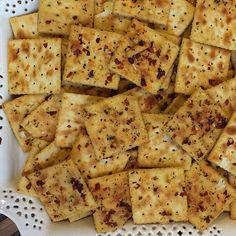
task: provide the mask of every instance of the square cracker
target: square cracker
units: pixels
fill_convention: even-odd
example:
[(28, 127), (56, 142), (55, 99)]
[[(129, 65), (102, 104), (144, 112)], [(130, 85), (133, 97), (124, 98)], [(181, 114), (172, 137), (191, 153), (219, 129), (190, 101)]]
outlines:
[(65, 0), (61, 1), (47, 0), (41, 0), (39, 6), (39, 14), (38, 31), (41, 33), (51, 34), (58, 35), (69, 35), (70, 25), (80, 24), (84, 26), (93, 27), (94, 4), (94, 0)]
[(86, 131), (82, 130), (79, 134), (70, 154), (70, 157), (76, 165), (80, 171), (83, 177), (86, 179), (94, 178), (123, 171), (125, 169), (128, 162), (132, 155), (132, 151), (127, 151), (123, 153), (115, 155), (111, 157), (107, 158), (98, 158), (96, 157), (92, 143)]
[(228, 115), (208, 96), (204, 90), (200, 89), (194, 93), (174, 115), (173, 117), (163, 129), (164, 133), (165, 132), (193, 158), (197, 161), (204, 159), (209, 152), (213, 147), (216, 141), (223, 129), (226, 125), (228, 121)]
[(222, 109), (224, 109), (230, 116), (236, 109), (236, 77), (232, 79), (230, 79), (218, 85), (207, 90), (206, 91), (209, 95), (216, 103), (220, 105)]
[(178, 67), (176, 79), (175, 93), (192, 94), (198, 87), (208, 88), (218, 84), (226, 79), (228, 71), (230, 59), (230, 51), (223, 49), (218, 48), (193, 42), (188, 39), (183, 39), (181, 47)]
[(37, 27), (38, 21), (38, 13), (32, 13), (30, 14), (24, 15), (10, 18), (10, 22), (13, 32), (15, 40), (16, 39), (23, 39), (38, 38), (39, 36)]
[(107, 31), (111, 31), (123, 34), (124, 33), (126, 32), (131, 22), (131, 20), (127, 18), (115, 15), (114, 16), (112, 12), (113, 10), (114, 0), (95, 0), (95, 9), (94, 24), (94, 28)]
[(112, 32), (102, 31), (95, 29), (84, 27), (76, 26), (72, 26), (70, 33), (70, 40), (67, 53), (66, 62), (64, 70), (63, 80), (86, 85), (109, 88), (112, 89), (118, 89), (119, 79), (120, 79), (118, 75), (110, 71), (108, 67), (108, 64), (117, 45), (122, 35)]
[(158, 168), (154, 169), (146, 169), (130, 171), (129, 174), (129, 179), (130, 191), (132, 207), (132, 213), (133, 219), (135, 224), (158, 223), (168, 223), (171, 221), (187, 221), (188, 217), (187, 210), (187, 199), (186, 195), (184, 191), (185, 182), (184, 171), (182, 168)]
[(86, 112), (86, 118), (85, 125), (88, 133), (91, 139), (95, 152), (96, 156), (99, 158), (105, 158), (123, 152), (139, 145), (147, 141), (148, 139), (147, 133), (143, 122), (142, 117), (137, 99), (134, 97), (123, 95), (118, 95), (113, 97), (108, 98), (103, 101), (85, 108)]
[(19, 180), (17, 188), (17, 191), (24, 194), (31, 196), (36, 196), (36, 194), (31, 183), (30, 182), (26, 177), (25, 175), (28, 171), (28, 173), (33, 172), (33, 166), (30, 164), (33, 164), (32, 160), (37, 153), (44, 148), (49, 144), (48, 142), (40, 139), (34, 139), (32, 142), (32, 146), (30, 150), (29, 154), (25, 163), (22, 173), (22, 175)]
[(140, 19), (140, 20), (145, 21), (152, 23), (164, 25), (168, 24), (167, 23), (168, 18), (171, 5), (171, 1), (169, 0), (135, 0), (137, 1), (129, 0), (115, 0), (114, 4), (113, 13), (121, 16)]
[(59, 109), (60, 107), (60, 96), (58, 95), (53, 95), (49, 97), (33, 111), (27, 116), (25, 117), (21, 123), (21, 126), (34, 138), (40, 138), (49, 141), (53, 141), (55, 136), (56, 131), (56, 127)]
[(197, 4), (192, 25), (191, 38), (194, 41), (202, 43), (231, 50), (236, 50), (236, 28), (235, 30), (236, 18), (234, 17), (235, 11), (235, 2), (230, 0), (221, 1), (209, 0), (197, 0)]
[(191, 22), (193, 18), (194, 14), (195, 7), (187, 1), (185, 0), (171, 0), (171, 6), (166, 28), (168, 33), (173, 34), (179, 36), (182, 34)]
[(157, 100), (154, 95), (141, 88), (137, 87), (132, 89), (131, 89), (127, 91), (124, 93), (123, 94), (131, 96), (133, 96), (137, 97), (139, 103), (140, 109), (142, 113), (158, 113), (160, 112), (160, 108)]
[(28, 177), (32, 184), (40, 200), (45, 207), (48, 214), (53, 222), (55, 222), (67, 219), (76, 215), (80, 218), (79, 216), (83, 217), (85, 214), (90, 212), (96, 208), (96, 204), (81, 175), (72, 161), (69, 160), (31, 174)]
[(233, 113), (228, 123), (220, 136), (211, 152), (208, 157), (208, 160), (232, 174), (236, 176), (236, 125), (235, 127), (236, 121), (236, 113)]
[(23, 175), (26, 176), (33, 172), (33, 171), (37, 171), (59, 163), (69, 158), (70, 152), (72, 150), (68, 149), (63, 149), (56, 146), (55, 141), (54, 141), (40, 150), (39, 152), (34, 155), (30, 156), (28, 158), (23, 171)]
[(24, 152), (28, 152), (30, 150), (32, 141), (33, 138), (25, 131), (21, 125), (20, 125), (24, 118), (43, 102), (46, 96), (44, 95), (26, 95), (17, 98), (13, 100), (5, 102), (3, 105), (3, 109), (5, 113), (13, 131), (15, 136), (19, 143), (19, 144)]
[(167, 74), (174, 62), (177, 56), (179, 50), (179, 46), (174, 43), (166, 38), (156, 31), (150, 28), (145, 24), (140, 22), (136, 20), (133, 20), (130, 26), (128, 33), (121, 39), (120, 43), (111, 60), (109, 67), (112, 71), (118, 74), (134, 83), (138, 86), (143, 88), (151, 93), (156, 94), (160, 88)]
[(26, 39), (10, 40), (8, 46), (8, 63), (8, 74), (9, 80), (8, 89), (10, 94), (34, 94), (51, 93), (55, 94), (60, 92), (61, 82), (61, 39), (57, 38), (44, 38), (40, 39)]
[(123, 172), (98, 178), (89, 180), (88, 186), (94, 197), (98, 205), (98, 207), (93, 215), (95, 225), (97, 233), (102, 233), (110, 231), (114, 231), (117, 229), (122, 227), (131, 217), (131, 206), (129, 189), (128, 172)]
[[(138, 147), (138, 166), (141, 167), (151, 168), (156, 167), (181, 167), (186, 170), (190, 168), (192, 162), (192, 158), (178, 145), (173, 142), (161, 129), (169, 121), (171, 117), (169, 115), (165, 115), (143, 114), (143, 118), (147, 128), (149, 135), (149, 141), (143, 144)], [(151, 131), (150, 129), (151, 126)]]
[(96, 103), (104, 99), (101, 97), (91, 96), (78, 94), (68, 93), (64, 93), (62, 96), (61, 107), (59, 113), (57, 125), (55, 143), (56, 141), (57, 146), (62, 147), (72, 147), (73, 144), (76, 140), (76, 138), (80, 131), (80, 129), (84, 127), (84, 106), (87, 105)]
[(204, 162), (198, 163), (195, 162), (192, 166), (190, 170), (186, 172), (186, 189), (188, 200), (188, 217), (189, 221), (201, 231), (207, 228), (227, 207), (236, 197), (236, 192), (234, 188), (228, 184), (227, 180), (223, 177), (218, 174), (218, 172)]

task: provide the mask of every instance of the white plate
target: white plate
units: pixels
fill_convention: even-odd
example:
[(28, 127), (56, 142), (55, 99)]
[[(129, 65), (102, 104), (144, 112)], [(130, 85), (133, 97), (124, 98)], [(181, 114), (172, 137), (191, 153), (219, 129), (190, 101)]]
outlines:
[[(2, 110), (0, 108), (0, 138), (1, 142), (0, 147), (0, 213), (4, 214), (13, 220), (17, 225), (22, 236), (53, 235), (68, 235), (72, 236), (74, 235), (89, 236), (96, 235), (91, 216), (85, 219), (74, 223), (62, 222), (52, 224), (42, 206), (37, 199), (32, 198), (16, 193), (15, 188), (15, 183), (25, 160), (25, 156), (20, 149), (12, 133), (6, 118)], [(145, 225), (139, 226), (129, 223), (123, 228), (113, 233), (108, 233), (104, 235), (117, 236), (138, 236), (145, 235), (156, 236), (187, 235), (192, 236), (197, 235), (228, 236), (232, 236), (236, 235), (236, 222), (229, 219), (228, 214), (223, 214), (208, 230), (201, 234), (190, 224), (183, 223), (164, 225)], [(0, 104), (9, 98), (7, 91), (7, 45), (8, 39), (12, 37), (12, 34), (9, 23), (9, 17), (24, 14), (37, 10), (38, 0), (32, 0), (25, 1), (15, 0), (0, 0)]]

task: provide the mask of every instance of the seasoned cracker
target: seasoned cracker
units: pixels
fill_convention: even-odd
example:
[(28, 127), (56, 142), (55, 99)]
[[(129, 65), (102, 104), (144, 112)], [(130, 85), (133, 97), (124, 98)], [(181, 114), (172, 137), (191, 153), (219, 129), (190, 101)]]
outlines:
[(163, 129), (164, 132), (168, 135), (179, 145), (193, 158), (197, 161), (203, 160), (213, 147), (216, 141), (223, 129), (226, 125), (228, 121), (228, 115), (208, 96), (204, 90), (200, 89), (194, 93), (174, 115), (173, 117)]
[(55, 136), (58, 114), (60, 106), (61, 101), (60, 100), (60, 96), (58, 95), (53, 95), (49, 97), (33, 111), (27, 116), (24, 118), (20, 125), (34, 138), (40, 138), (49, 141), (53, 141)]
[(129, 96), (133, 96), (137, 97), (139, 104), (140, 109), (142, 113), (158, 113), (160, 112), (160, 108), (157, 100), (154, 95), (141, 88), (137, 87), (122, 93)]
[(118, 16), (112, 14), (114, 2), (114, 0), (95, 0), (95, 7), (94, 24), (94, 28), (107, 31), (111, 31), (123, 34), (124, 33), (126, 32), (131, 22), (131, 20), (127, 18)]
[(220, 105), (222, 109), (224, 109), (230, 116), (236, 109), (236, 77), (232, 79), (230, 79), (218, 85), (207, 90), (206, 91), (209, 95), (216, 103)]
[(28, 152), (30, 150), (32, 141), (33, 138), (25, 131), (21, 125), (20, 125), (24, 118), (25, 117), (29, 114), (43, 102), (46, 96), (44, 95), (26, 95), (17, 98), (13, 100), (5, 102), (3, 105), (3, 109), (11, 126), (11, 127), (18, 142), (24, 152)]
[(132, 207), (132, 213), (133, 219), (135, 224), (158, 223), (168, 223), (171, 221), (179, 222), (178, 221), (188, 221), (187, 204), (187, 198), (184, 190), (185, 184), (184, 170), (181, 168), (157, 168), (155, 169), (146, 169), (130, 171), (129, 174), (129, 179), (130, 191)]
[(179, 146), (172, 141), (161, 129), (170, 120), (171, 116), (158, 114), (159, 115), (149, 114), (143, 114), (143, 118), (149, 135), (149, 142), (143, 144), (139, 146), (138, 151), (138, 166), (141, 167), (151, 168), (156, 167), (181, 167), (185, 169), (185, 170), (190, 168), (192, 160), (190, 156)]
[(167, 23), (167, 32), (171, 34), (173, 34), (179, 36), (182, 34), (191, 22), (193, 18), (194, 14), (194, 10), (195, 10), (194, 6), (187, 1), (185, 0), (171, 0), (171, 6)]
[(88, 183), (89, 188), (92, 193), (94, 198), (98, 205), (98, 207), (93, 215), (95, 225), (97, 233), (102, 233), (110, 231), (114, 231), (117, 229), (122, 227), (131, 217), (131, 206), (129, 189), (128, 172), (123, 172), (121, 173), (115, 174), (94, 179), (89, 180), (89, 185)]
[(150, 28), (145, 24), (140, 22), (136, 20), (133, 20), (128, 32), (121, 40), (119, 45), (114, 55), (111, 60), (109, 67), (112, 71), (118, 74), (134, 83), (138, 86), (143, 88), (151, 93), (156, 94), (160, 88), (167, 74), (174, 62), (177, 56), (179, 49), (178, 45), (168, 40), (156, 31)]
[(55, 141), (57, 146), (62, 147), (72, 147), (73, 144), (76, 140), (76, 138), (80, 131), (80, 129), (84, 127), (84, 106), (87, 105), (96, 103), (104, 99), (102, 97), (98, 97), (78, 94), (68, 93), (64, 93), (62, 96), (61, 103), (61, 107), (59, 113), (57, 127), (56, 132), (56, 136)]
[(24, 169), (23, 175), (27, 175), (26, 176), (33, 171), (37, 171), (54, 165), (59, 163), (69, 158), (71, 149), (63, 149), (59, 147), (56, 146), (55, 141), (54, 141), (42, 149), (36, 154), (32, 156), (28, 159)]
[(87, 112), (86, 117), (85, 125), (92, 142), (96, 156), (99, 158), (103, 157), (105, 158), (123, 152), (139, 145), (147, 141), (148, 138), (144, 123), (143, 122), (142, 117), (137, 99), (134, 97), (123, 95), (118, 95), (113, 97), (108, 98), (103, 101), (85, 108), (86, 112)]
[(38, 31), (41, 33), (51, 34), (58, 35), (69, 35), (70, 25), (80, 24), (84, 26), (93, 27), (94, 4), (94, 0), (69, 0), (63, 1), (45, 0), (41, 0), (39, 6), (39, 14)]
[(171, 5), (171, 1), (169, 0), (145, 0), (141, 1), (123, 0), (115, 0), (114, 3), (113, 13), (124, 17), (135, 18), (152, 23), (164, 25), (168, 24), (167, 23)]
[(110, 71), (108, 67), (108, 64), (115, 49), (122, 35), (112, 32), (108, 32), (90, 28), (77, 26), (72, 26), (70, 33), (70, 40), (67, 53), (66, 62), (64, 70), (63, 81), (69, 81), (75, 83), (113, 89), (118, 89), (118, 86), (120, 77), (116, 74)]
[(190, 170), (186, 172), (186, 189), (188, 200), (188, 217), (190, 222), (200, 230), (202, 231), (208, 227), (224, 210), (236, 197), (236, 191), (233, 187), (228, 184), (226, 180), (217, 173), (214, 169), (203, 162), (199, 164), (195, 162), (192, 166)]
[(97, 207), (92, 195), (88, 189), (80, 173), (75, 166), (72, 161), (66, 161), (61, 163), (45, 169), (33, 173), (28, 176), (28, 178), (31, 182), (40, 200), (44, 205), (48, 214), (53, 222), (55, 222), (67, 219), (71, 217), (75, 218), (77, 214), (78, 219), (82, 217), (93, 210)]
[(8, 90), (10, 94), (20, 95), (21, 94), (36, 94), (49, 93), (53, 94), (60, 93), (61, 81), (61, 39), (57, 38), (43, 38), (39, 39), (26, 39), (10, 40), (8, 46), (8, 53), (9, 51), (8, 60)]
[(232, 16), (235, 14), (235, 2), (230, 0), (221, 1), (209, 0), (197, 0), (196, 11), (195, 9), (194, 19), (192, 24), (191, 39), (194, 41), (202, 43), (231, 50), (236, 50), (236, 28), (235, 30), (236, 18)]
[(228, 71), (230, 59), (230, 51), (223, 49), (218, 48), (193, 42), (185, 38), (182, 43), (181, 48), (176, 80), (175, 92), (178, 93), (188, 94), (192, 94), (196, 89), (200, 87), (204, 88), (208, 88), (218, 84), (226, 79)]
[(10, 18), (10, 22), (13, 32), (15, 40), (16, 39), (23, 39), (38, 38), (39, 36), (37, 27), (38, 21), (38, 13), (32, 13), (26, 15), (18, 16)]
[(121, 172), (125, 169), (127, 165), (129, 160), (134, 154), (130, 151), (115, 155), (111, 157), (107, 158), (98, 158), (96, 157), (92, 143), (86, 131), (82, 130), (79, 134), (76, 141), (73, 146), (70, 156), (71, 160), (76, 164), (82, 175), (86, 179), (94, 178), (106, 175)]
[(215, 144), (214, 148), (213, 148), (208, 157), (208, 160), (232, 174), (236, 176), (236, 148), (234, 143), (236, 143), (236, 126), (235, 128), (236, 120), (236, 113), (233, 113), (233, 114), (225, 128), (219, 138)]

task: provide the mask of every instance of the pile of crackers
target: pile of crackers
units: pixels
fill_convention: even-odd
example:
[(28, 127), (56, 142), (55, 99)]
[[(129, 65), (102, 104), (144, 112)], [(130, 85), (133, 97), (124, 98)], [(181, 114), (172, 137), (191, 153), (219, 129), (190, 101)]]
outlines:
[(231, 219), (236, 219), (236, 112), (236, 50), (236, 0), (198, 0), (197, 2), (184, 0), (41, 0), (36, 13), (11, 18), (10, 22), (14, 35), (8, 46), (8, 86), (9, 94), (17, 96), (3, 104), (3, 108), (19, 144), (24, 152), (29, 152), (18, 185), (18, 191), (39, 198), (53, 222), (68, 220), (72, 222), (93, 214), (96, 231), (101, 232), (113, 231), (121, 227), (131, 218), (135, 224), (179, 222), (189, 221), (201, 231), (205, 230), (223, 211), (230, 211)]

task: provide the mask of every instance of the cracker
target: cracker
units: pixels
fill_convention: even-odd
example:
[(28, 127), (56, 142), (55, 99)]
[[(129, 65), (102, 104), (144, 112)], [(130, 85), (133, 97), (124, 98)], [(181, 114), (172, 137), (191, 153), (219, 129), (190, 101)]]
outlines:
[(168, 18), (171, 5), (171, 1), (169, 0), (156, 1), (152, 0), (137, 1), (127, 0), (115, 0), (114, 4), (113, 13), (125, 17), (135, 18), (152, 23), (164, 25), (168, 24), (167, 23)]
[(143, 144), (139, 146), (138, 151), (138, 166), (141, 167), (151, 168), (156, 167), (181, 167), (186, 170), (190, 168), (192, 160), (190, 156), (179, 146), (177, 145), (161, 130), (164, 125), (169, 121), (171, 117), (167, 115), (159, 115), (143, 114), (143, 118), (147, 128), (149, 135), (149, 142)]
[(26, 39), (10, 40), (8, 46), (8, 63), (9, 61), (8, 68), (8, 89), (10, 94), (34, 94), (51, 93), (55, 94), (60, 92), (61, 82), (61, 39), (57, 38), (44, 38), (40, 39)]
[(232, 78), (234, 79), (230, 79), (218, 85), (207, 90), (206, 91), (209, 95), (216, 103), (220, 105), (222, 109), (224, 109), (230, 116), (236, 109), (236, 78)]
[(236, 158), (235, 154), (236, 152), (236, 148), (234, 143), (236, 142), (236, 130), (235, 126), (236, 120), (236, 113), (233, 113), (233, 114), (225, 128), (222, 133), (208, 157), (208, 160), (232, 174), (236, 176)]
[(133, 155), (132, 151), (128, 151), (120, 154), (118, 154), (109, 158), (97, 158), (94, 151), (93, 146), (89, 137), (86, 131), (81, 131), (78, 136), (76, 141), (73, 146), (70, 156), (71, 160), (76, 164), (82, 175), (86, 179), (94, 178), (106, 175), (120, 172), (124, 170), (131, 155)]
[(132, 207), (132, 213), (133, 219), (135, 224), (158, 223), (168, 223), (171, 221), (187, 221), (188, 217), (187, 210), (187, 199), (186, 195), (184, 191), (185, 180), (184, 175), (184, 170), (181, 168), (157, 168), (155, 169), (146, 169), (130, 171), (129, 174), (129, 179), (130, 191)]
[(85, 214), (90, 212), (96, 208), (96, 204), (81, 175), (72, 161), (66, 161), (61, 163), (34, 173), (33, 173), (27, 177), (31, 182), (40, 200), (45, 207), (48, 214), (53, 222), (60, 221), (72, 217), (79, 216), (83, 217)]
[(38, 153), (49, 145), (49, 142), (48, 142), (44, 140), (38, 139), (34, 139), (32, 142), (32, 146), (30, 150), (29, 154), (24, 165), (23, 171), (22, 172), (22, 176), (25, 176), (31, 173), (35, 170), (35, 157)]
[(94, 28), (107, 31), (111, 31), (123, 34), (124, 33), (126, 32), (131, 22), (131, 20), (127, 18), (122, 17), (113, 15), (112, 13), (113, 9), (114, 0), (95, 0), (95, 9), (94, 24)]
[(109, 67), (112, 71), (118, 74), (134, 83), (138, 86), (143, 88), (151, 93), (156, 94), (160, 88), (167, 74), (174, 62), (178, 54), (179, 46), (162, 36), (156, 31), (150, 28), (143, 23), (133, 20), (128, 32), (127, 35), (122, 38), (118, 47), (114, 55), (111, 60)]
[(84, 127), (84, 106), (89, 104), (93, 104), (102, 100), (103, 98), (99, 97), (84, 95), (69, 93), (63, 93), (62, 98), (61, 107), (59, 113), (55, 141), (58, 147), (72, 147), (73, 144), (76, 140), (76, 138), (80, 131), (80, 129)]
[(15, 40), (16, 39), (23, 39), (38, 38), (39, 36), (37, 27), (38, 21), (38, 13), (32, 13), (30, 14), (24, 15), (10, 18), (10, 22), (13, 32)]
[(96, 104), (86, 107), (86, 118), (85, 125), (92, 142), (95, 152), (96, 156), (99, 158), (103, 157), (105, 158), (123, 152), (139, 145), (147, 141), (148, 137), (145, 128), (137, 99), (134, 97), (123, 95), (118, 95), (113, 97), (105, 99), (105, 100)]
[(60, 106), (60, 96), (58, 95), (53, 95), (49, 97), (33, 111), (27, 116), (25, 117), (21, 123), (21, 126), (34, 138), (40, 138), (49, 141), (53, 141), (55, 136), (58, 113)]
[(204, 0), (198, 0), (196, 8), (192, 25), (191, 38), (194, 41), (202, 43), (231, 50), (236, 50), (236, 28), (235, 30), (236, 19), (231, 14), (235, 14), (235, 5), (234, 1), (228, 0), (224, 1)]
[(139, 104), (139, 105), (141, 112), (148, 113), (159, 113), (160, 111), (159, 105), (157, 100), (154, 95), (141, 88), (137, 87), (122, 93), (129, 96), (133, 96), (137, 97)]
[(165, 114), (174, 114), (184, 103), (187, 99), (187, 96), (185, 95), (179, 94), (179, 96), (178, 94), (176, 98), (174, 98), (174, 99), (164, 111)]
[(194, 14), (194, 10), (195, 10), (194, 6), (187, 1), (185, 0), (171, 0), (171, 6), (167, 23), (167, 31), (171, 34), (173, 34), (179, 36), (182, 34), (191, 22), (193, 18)]
[(89, 181), (89, 187), (98, 205), (98, 207), (93, 215), (95, 225), (97, 233), (102, 233), (110, 231), (114, 231), (117, 229), (122, 227), (131, 217), (131, 206), (129, 188), (128, 173), (126, 172), (119, 173), (90, 180)]
[(173, 117), (163, 129), (164, 133), (165, 132), (179, 145), (193, 158), (197, 161), (203, 160), (213, 147), (216, 141), (223, 129), (226, 125), (228, 121), (228, 115), (208, 96), (204, 90), (200, 89), (194, 93), (174, 115)]
[(119, 76), (110, 71), (108, 67), (108, 64), (115, 49), (122, 35), (112, 32), (100, 31), (100, 30), (77, 26), (71, 26), (70, 41), (67, 54), (65, 67), (64, 71), (63, 80), (81, 84), (107, 88), (114, 89), (118, 89), (119, 80)]
[(224, 81), (227, 76), (229, 66), (230, 56), (230, 52), (224, 49), (214, 47), (193, 42), (185, 38), (182, 43), (177, 73), (175, 91), (176, 93), (191, 94), (199, 87), (208, 88), (218, 84), (223, 81)]
[(236, 192), (234, 188), (228, 184), (226, 180), (222, 177), (211, 167), (204, 163), (199, 164), (195, 162), (192, 166), (190, 170), (186, 172), (186, 189), (188, 200), (188, 215), (189, 221), (201, 231), (207, 228), (224, 210), (236, 197)]
[(55, 141), (54, 141), (47, 146), (41, 150), (35, 155), (28, 159), (27, 164), (24, 169), (23, 175), (27, 175), (33, 171), (37, 171), (59, 163), (69, 158), (70, 152), (72, 150), (68, 149), (63, 149), (56, 146)]
[(29, 151), (31, 147), (32, 137), (25, 131), (21, 125), (20, 125), (24, 118), (26, 116), (30, 113), (45, 100), (45, 95), (26, 95), (17, 98), (13, 100), (5, 102), (3, 105), (3, 109), (11, 126), (11, 127), (18, 142), (24, 152), (28, 152)]
[(94, 5), (94, 1), (80, 0), (55, 1), (55, 0), (41, 0), (39, 6), (39, 16), (38, 31), (41, 33), (60, 35), (69, 35), (70, 25), (80, 24), (84, 26), (92, 27), (93, 25)]

